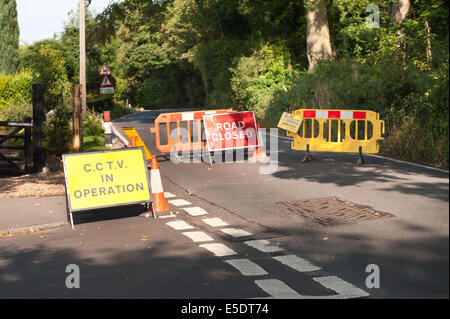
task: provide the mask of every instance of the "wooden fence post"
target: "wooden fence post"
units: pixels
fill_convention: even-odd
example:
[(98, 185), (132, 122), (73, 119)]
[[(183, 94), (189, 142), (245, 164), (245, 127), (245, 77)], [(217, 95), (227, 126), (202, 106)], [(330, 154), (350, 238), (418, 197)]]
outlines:
[[(32, 131), (31, 127), (25, 127), (24, 130), (24, 149), (25, 165), (24, 170), (25, 168), (25, 173), (27, 174), (31, 172), (31, 161), (30, 161), (32, 154), (32, 141), (31, 139), (32, 135)], [(32, 123), (32, 118), (30, 117), (25, 117), (24, 120), (25, 123)]]
[(45, 96), (45, 86), (42, 84), (32, 84), (32, 94), (33, 116), (33, 133), (32, 131), (33, 139), (33, 168), (34, 172), (38, 173), (42, 171), (45, 165), (46, 159), (46, 152), (43, 146), (43, 126), (46, 119)]
[(74, 84), (72, 88), (72, 102), (73, 110), (72, 115), (73, 123), (72, 128), (73, 152), (81, 152), (82, 130), (82, 111), (81, 88), (81, 84)]

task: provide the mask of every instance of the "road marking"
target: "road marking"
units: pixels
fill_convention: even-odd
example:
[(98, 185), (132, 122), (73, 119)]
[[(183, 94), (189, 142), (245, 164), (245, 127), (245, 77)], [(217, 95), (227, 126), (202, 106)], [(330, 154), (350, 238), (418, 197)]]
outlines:
[(308, 272), (320, 270), (321, 268), (310, 263), (310, 262), (295, 255), (287, 255), (283, 256), (278, 256), (272, 257), (277, 260), (283, 264), (288, 266), (300, 272)]
[(358, 288), (351, 284), (336, 276), (327, 276), (323, 277), (316, 277), (312, 279), (319, 283), (323, 286), (334, 291), (342, 297), (350, 298), (365, 297), (370, 295), (368, 293)]
[(264, 275), (268, 274), (265, 270), (255, 263), (251, 261), (248, 259), (232, 259), (223, 261), (231, 265), (237, 269), (243, 276), (257, 276)]
[(165, 199), (166, 198), (173, 198), (177, 196), (169, 192), (164, 192)]
[(208, 214), (208, 212), (203, 209), (199, 207), (187, 207), (189, 208), (184, 208), (184, 209), (189, 215), (194, 216), (198, 216)]
[[(372, 154), (364, 154), (364, 156), (366, 156), (378, 158), (386, 160), (395, 162), (414, 166), (427, 169), (439, 171), (447, 174), (450, 172), (447, 170), (441, 169), (433, 167), (423, 165), (411, 162), (404, 161), (378, 155)], [(278, 135), (274, 135), (269, 133), (266, 134), (269, 135), (282, 139), (290, 141), (293, 141), (294, 139), (290, 137), (286, 137)]]
[(244, 243), (262, 252), (276, 252), (281, 251), (284, 249), (278, 246), (271, 243), (267, 240), (252, 240), (250, 241), (245, 241)]
[(178, 220), (174, 221), (166, 223), (166, 224), (176, 230), (181, 230), (194, 229), (194, 227), (188, 224), (185, 221)]
[(263, 279), (261, 280), (255, 280), (256, 285), (260, 287), (264, 291), (271, 296), (275, 298), (286, 299), (297, 299), (301, 298), (301, 295), (281, 281), (276, 279)]
[(220, 218), (205, 218), (201, 220), (212, 227), (215, 227), (228, 226), (229, 224), (225, 222)]
[(191, 203), (183, 199), (177, 199), (173, 200), (170, 200), (168, 201), (170, 205), (171, 204), (177, 206), (184, 206), (191, 205)]
[(194, 231), (190, 232), (183, 232), (182, 234), (188, 237), (194, 242), (198, 242), (213, 241), (213, 238), (212, 238), (208, 235), (205, 233), (201, 231)]
[(171, 212), (170, 213), (169, 215), (158, 216), (158, 218), (173, 218), (177, 216)]
[(445, 173), (449, 174), (449, 171), (442, 169), (437, 168), (423, 165), (405, 161), (401, 160), (394, 159), (382, 156), (371, 154), (364, 154), (364, 156), (368, 156), (378, 158), (392, 161), (404, 164), (408, 164), (414, 166), (427, 169), (434, 170)]
[(218, 243), (214, 243), (210, 244), (203, 244), (198, 246), (206, 249), (213, 253), (215, 254), (213, 255), (220, 257), (225, 256), (229, 256), (237, 254), (236, 252), (223, 244)]
[(241, 229), (231, 228), (225, 228), (220, 230), (225, 233), (234, 237), (240, 237), (252, 235), (252, 233), (245, 231)]

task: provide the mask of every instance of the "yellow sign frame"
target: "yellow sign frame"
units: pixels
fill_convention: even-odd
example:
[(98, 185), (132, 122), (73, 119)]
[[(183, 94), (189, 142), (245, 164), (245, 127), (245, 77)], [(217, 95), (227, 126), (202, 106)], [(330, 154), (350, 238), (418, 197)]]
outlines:
[(62, 156), (63, 160), (65, 177), (67, 204), (71, 220), (71, 224), (73, 229), (73, 222), (72, 213), (80, 211), (152, 202), (152, 195), (149, 175), (143, 146), (134, 148), (120, 149), (83, 153), (65, 154)]

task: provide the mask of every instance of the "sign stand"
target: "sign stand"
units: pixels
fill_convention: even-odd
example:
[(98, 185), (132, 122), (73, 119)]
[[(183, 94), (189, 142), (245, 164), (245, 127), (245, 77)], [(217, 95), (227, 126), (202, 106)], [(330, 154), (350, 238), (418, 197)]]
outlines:
[(213, 161), (211, 157), (211, 151), (209, 150), (209, 146), (207, 146), (208, 153), (209, 159), (209, 164), (212, 169), (213, 163)]
[(69, 212), (70, 220), (70, 224), (73, 231), (75, 231), (74, 225), (72, 212)]

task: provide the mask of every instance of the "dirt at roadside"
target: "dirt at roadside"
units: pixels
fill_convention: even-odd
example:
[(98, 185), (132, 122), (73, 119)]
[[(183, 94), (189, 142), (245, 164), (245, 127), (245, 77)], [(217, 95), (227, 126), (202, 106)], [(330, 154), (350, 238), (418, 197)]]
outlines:
[[(65, 179), (61, 161), (59, 157), (47, 155), (47, 165), (42, 173), (21, 175), (19, 176), (12, 176), (4, 173), (0, 175), (0, 198), (12, 198), (35, 197), (33, 198), (56, 196), (65, 196)], [(5, 164), (5, 163), (0, 162), (0, 169)]]
[(50, 171), (36, 174), (29, 174), (20, 176), (8, 177), (0, 177), (0, 198), (10, 198), (33, 197), (38, 198), (38, 197), (61, 196), (65, 196), (65, 185), (64, 172), (54, 172)]

